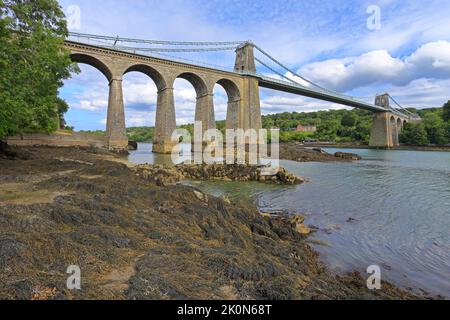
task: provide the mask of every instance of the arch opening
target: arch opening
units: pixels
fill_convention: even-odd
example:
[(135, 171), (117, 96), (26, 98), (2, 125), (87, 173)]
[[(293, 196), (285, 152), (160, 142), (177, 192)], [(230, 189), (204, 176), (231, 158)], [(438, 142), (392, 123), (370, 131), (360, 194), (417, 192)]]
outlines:
[(173, 84), (174, 106), (176, 118), (176, 126), (183, 126), (193, 124), (195, 120), (198, 98), (198, 94), (191, 82), (183, 78), (176, 78)]
[(140, 70), (136, 70), (133, 68), (128, 70), (124, 73), (123, 80), (123, 90), (124, 104), (125, 120), (128, 138), (132, 141), (139, 142), (149, 142), (153, 140), (154, 136), (154, 127), (156, 123), (156, 118), (158, 83)]
[[(104, 80), (104, 74), (97, 67), (83, 63), (80, 65), (81, 73), (72, 75), (70, 79), (65, 80), (63, 86), (60, 90), (60, 97), (64, 99), (68, 104), (69, 108), (61, 120), (61, 129), (70, 128), (77, 132), (90, 133), (95, 133), (95, 137), (104, 136), (107, 122), (107, 116), (109, 93), (109, 89), (108, 85)], [(87, 82), (90, 86), (86, 87)]]
[(399, 134), (402, 130), (403, 128), (403, 123), (401, 119), (399, 117), (397, 120), (397, 130)]
[(98, 70), (106, 77), (109, 82), (112, 80), (113, 76), (111, 71), (109, 67), (101, 61), (98, 59), (92, 56), (85, 54), (81, 54), (77, 53), (75, 54), (71, 54), (70, 57), (73, 62), (90, 65)]
[(132, 72), (137, 72), (142, 73), (146, 75), (151, 79), (152, 79), (156, 86), (158, 90), (159, 91), (164, 89), (167, 88), (167, 83), (162, 74), (155, 69), (147, 65), (138, 64), (130, 66), (127, 70), (126, 68), (125, 72), (122, 74), (125, 75)]
[(240, 92), (238, 87), (233, 81), (226, 79), (222, 79), (216, 82), (216, 86), (219, 85), (224, 89), (228, 97), (228, 102), (231, 102), (240, 100)]
[(239, 107), (241, 98), (241, 94), (239, 89), (237, 85), (232, 81), (228, 79), (221, 79), (216, 82), (214, 96), (214, 104), (216, 111), (219, 116), (219, 120), (221, 114), (225, 113), (225, 117), (226, 121), (225, 126), (226, 129), (235, 129), (239, 128)]
[(399, 145), (399, 138), (398, 133), (397, 122), (394, 116), (393, 115), (390, 119), (391, 135), (392, 143), (394, 147)]
[(204, 80), (199, 76), (195, 74), (188, 72), (187, 73), (183, 73), (177, 76), (176, 79), (183, 79), (189, 82), (194, 88), (196, 92), (197, 98), (209, 94), (208, 89), (206, 84)]

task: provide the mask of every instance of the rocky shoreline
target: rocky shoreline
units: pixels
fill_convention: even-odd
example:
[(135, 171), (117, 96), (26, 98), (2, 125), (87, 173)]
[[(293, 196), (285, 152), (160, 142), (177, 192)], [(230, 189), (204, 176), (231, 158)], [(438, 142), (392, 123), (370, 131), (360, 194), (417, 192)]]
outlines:
[[(307, 244), (307, 227), (300, 217), (278, 217), (262, 214), (251, 203), (210, 196), (195, 188), (176, 184), (181, 175), (196, 177), (198, 172), (192, 168), (184, 168), (172, 174), (164, 168), (132, 168), (120, 162), (120, 157), (99, 150), (52, 148), (16, 148), (0, 155), (0, 298), (5, 299), (416, 299), (420, 297), (383, 282), (383, 290), (371, 291), (366, 288), (366, 280), (357, 273), (340, 276), (334, 275), (319, 261), (317, 253)], [(81, 270), (82, 290), (74, 291), (66, 289), (67, 269), (71, 265), (78, 265)], [(170, 180), (150, 180), (155, 173), (169, 176)], [(208, 169), (201, 179), (211, 178)]]

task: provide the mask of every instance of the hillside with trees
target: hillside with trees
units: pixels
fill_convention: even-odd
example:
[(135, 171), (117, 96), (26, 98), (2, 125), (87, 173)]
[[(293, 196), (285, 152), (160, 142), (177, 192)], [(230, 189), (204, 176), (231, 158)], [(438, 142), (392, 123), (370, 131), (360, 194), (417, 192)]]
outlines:
[(430, 144), (439, 145), (446, 145), (450, 143), (450, 100), (441, 108), (436, 108), (420, 110), (415, 110), (422, 117), (422, 122), (417, 124), (411, 123), (406, 124), (400, 136), (400, 142), (405, 144), (420, 145), (426, 145)]
[[(356, 109), (351, 110), (335, 110), (304, 113), (282, 113), (262, 116), (263, 129), (280, 128), (280, 142), (291, 142), (311, 139), (336, 143), (348, 143), (369, 144), (372, 122), (372, 112)], [(412, 145), (446, 145), (450, 143), (450, 101), (441, 108), (433, 108), (420, 110), (410, 109), (410, 111), (419, 114), (423, 120), (419, 123), (407, 123), (400, 135), (400, 143)], [(128, 138), (133, 141), (142, 142), (149, 142), (153, 140), (154, 127), (129, 127), (127, 131)], [(314, 125), (317, 129), (316, 133), (295, 131), (298, 125)], [(220, 131), (225, 132), (225, 121), (219, 121), (215, 124)], [(188, 130), (193, 137), (193, 125), (185, 125), (178, 127)], [(88, 133), (105, 134), (105, 131), (91, 131)]]

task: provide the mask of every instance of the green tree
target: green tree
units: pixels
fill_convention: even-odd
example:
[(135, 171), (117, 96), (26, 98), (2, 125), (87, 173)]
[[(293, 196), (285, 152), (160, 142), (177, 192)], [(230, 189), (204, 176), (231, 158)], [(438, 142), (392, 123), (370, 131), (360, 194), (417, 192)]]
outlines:
[(64, 14), (56, 0), (0, 0), (0, 108), (0, 138), (11, 135), (37, 131), (51, 132), (57, 129), (59, 124), (59, 113), (66, 108), (58, 97), (58, 90), (63, 84), (63, 80), (70, 77), (70, 72), (78, 70), (70, 60), (68, 52), (63, 48), (63, 42), (68, 33)]
[(443, 109), (442, 119), (446, 122), (450, 121), (450, 99), (448, 102), (444, 104)]
[(316, 136), (319, 139), (325, 141), (335, 141), (337, 137), (337, 133), (340, 127), (340, 123), (336, 120), (332, 120), (321, 123), (317, 129)]
[(351, 112), (348, 112), (343, 116), (341, 121), (341, 125), (345, 127), (353, 127), (355, 126), (357, 121), (357, 117), (355, 113)]
[(427, 132), (423, 123), (406, 123), (400, 135), (400, 142), (402, 143), (416, 145), (425, 145), (429, 143), (427, 135)]
[(427, 135), (428, 141), (432, 144), (436, 144), (440, 145), (449, 143), (448, 141), (445, 123), (440, 115), (440, 110), (436, 110), (435, 112), (431, 112), (424, 114), (423, 118), (423, 122)]

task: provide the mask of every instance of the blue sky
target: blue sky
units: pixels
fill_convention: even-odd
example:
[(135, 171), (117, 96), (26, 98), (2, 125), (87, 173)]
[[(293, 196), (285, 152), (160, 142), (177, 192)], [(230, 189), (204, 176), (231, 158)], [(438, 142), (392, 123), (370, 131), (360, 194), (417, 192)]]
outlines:
[[(80, 27), (70, 31), (147, 39), (193, 41), (251, 40), (303, 76), (325, 87), (372, 101), (376, 93), (389, 92), (403, 105), (420, 108), (440, 106), (450, 98), (450, 1), (416, 1), (376, 0), (362, 1), (271, 0), (265, 1), (211, 0), (207, 1), (173, 0), (162, 1), (144, 0), (127, 1), (123, 0), (90, 1), (86, 0), (65, 0), (59, 2), (66, 11), (71, 5), (80, 8)], [(68, 124), (78, 129), (105, 129), (108, 91), (108, 84), (101, 73), (89, 66), (81, 65), (82, 73), (67, 80), (60, 94), (69, 102), (70, 110), (66, 116)], [(123, 78), (126, 112), (127, 126), (154, 125), (156, 88), (150, 79), (137, 73), (130, 73)], [(343, 108), (342, 106), (283, 93), (261, 89), (262, 109), (264, 114), (288, 111), (310, 111)], [(189, 83), (183, 80), (177, 80), (175, 87), (177, 121), (180, 125), (194, 120), (195, 92)], [(226, 99), (224, 91), (218, 86), (215, 92), (215, 109), (217, 119), (224, 119), (226, 115)], [(380, 7), (381, 18), (379, 30), (368, 29), (367, 21), (370, 16), (366, 10), (373, 5)], [(234, 61), (232, 53), (221, 56), (208, 57), (208, 62), (233, 67)], [(206, 56), (188, 56), (196, 60), (203, 60)]]

